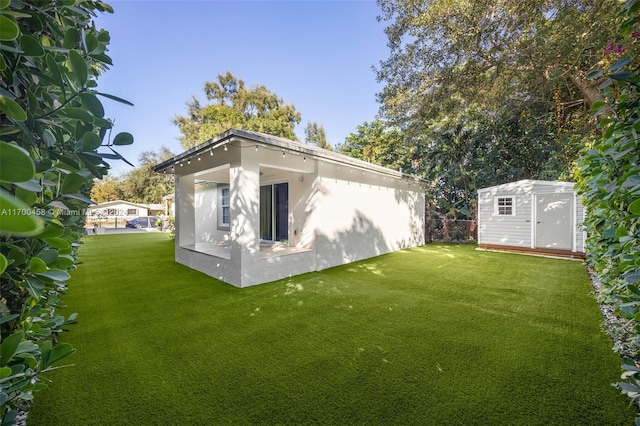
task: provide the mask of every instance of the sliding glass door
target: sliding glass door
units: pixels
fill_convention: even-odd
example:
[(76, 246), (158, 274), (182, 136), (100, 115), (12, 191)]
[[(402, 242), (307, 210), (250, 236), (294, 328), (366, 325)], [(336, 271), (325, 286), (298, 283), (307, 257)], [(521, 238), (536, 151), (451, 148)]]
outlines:
[(284, 241), (288, 240), (288, 183), (273, 184), (260, 186), (260, 236), (261, 240), (272, 241)]

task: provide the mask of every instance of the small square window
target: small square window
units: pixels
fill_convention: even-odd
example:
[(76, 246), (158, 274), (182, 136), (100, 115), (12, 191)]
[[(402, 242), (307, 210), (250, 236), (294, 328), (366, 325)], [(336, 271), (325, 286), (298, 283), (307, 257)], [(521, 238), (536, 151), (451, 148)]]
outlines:
[(515, 208), (514, 210), (515, 205), (513, 197), (497, 197), (496, 208), (498, 215), (506, 215), (510, 216), (515, 214)]

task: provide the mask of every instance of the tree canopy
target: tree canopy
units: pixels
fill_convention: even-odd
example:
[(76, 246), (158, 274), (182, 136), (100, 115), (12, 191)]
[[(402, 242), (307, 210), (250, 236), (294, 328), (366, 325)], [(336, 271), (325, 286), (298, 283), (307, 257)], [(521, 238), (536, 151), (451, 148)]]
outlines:
[(110, 175), (100, 180), (95, 179), (90, 194), (91, 200), (99, 204), (110, 201), (120, 200), (124, 198), (120, 180), (119, 178)]
[(160, 203), (163, 196), (174, 192), (174, 181), (172, 176), (157, 173), (152, 170), (153, 166), (175, 156), (166, 146), (162, 146), (156, 150), (143, 151), (138, 158), (139, 166), (119, 176), (109, 176), (101, 180), (96, 180), (91, 190), (91, 199), (98, 203), (120, 199), (138, 203)]
[(601, 63), (603, 43), (615, 35), (614, 16), (609, 11), (616, 5), (614, 0), (507, 0), (498, 2), (490, 0), (442, 0), (424, 1), (402, 0), (377, 0), (383, 12), (379, 19), (392, 22), (386, 28), (391, 55), (376, 69), (378, 80), (387, 83), (379, 98), (387, 115), (404, 125), (414, 121), (450, 116), (470, 109), (497, 110), (507, 103), (519, 103), (547, 113), (555, 113), (560, 125), (577, 115), (584, 117), (585, 107), (603, 98), (597, 82), (586, 80), (586, 74)]
[(385, 122), (381, 120), (375, 120), (357, 126), (356, 132), (353, 132), (346, 137), (344, 143), (338, 147), (338, 151), (343, 154), (366, 161), (395, 169), (401, 168), (407, 172), (415, 168), (412, 162), (414, 155), (415, 149), (405, 144), (404, 135), (397, 127), (390, 126)]
[(332, 146), (327, 142), (325, 131), (324, 127), (315, 122), (309, 122), (305, 128), (305, 143), (314, 145), (321, 148), (329, 150), (333, 150)]
[[(587, 79), (589, 72), (615, 59), (615, 49), (603, 57), (603, 50), (615, 34), (616, 15), (609, 12), (615, 5), (614, 0), (507, 0), (498, 2), (489, 0), (377, 0), (381, 10), (380, 21), (385, 21), (390, 55), (375, 68), (378, 80), (386, 85), (377, 97), (381, 105), (380, 117), (387, 128), (402, 131), (402, 142), (389, 149), (396, 153), (372, 160), (393, 167), (398, 163), (410, 162), (412, 170), (433, 181), (437, 197), (446, 200), (442, 205), (470, 212), (477, 188), (523, 178), (542, 179), (574, 179), (578, 152), (597, 134), (589, 107), (602, 101), (602, 78)], [(380, 150), (378, 139), (359, 128), (358, 138), (347, 140), (341, 151), (357, 155)]]
[(154, 172), (152, 167), (157, 164), (167, 160), (175, 156), (167, 147), (162, 146), (157, 150), (150, 150), (142, 152), (138, 159), (140, 166), (123, 175), (121, 186), (124, 199), (128, 201), (140, 203), (160, 203), (163, 196), (167, 195), (174, 192), (174, 180), (172, 175), (166, 175)]
[(261, 132), (293, 140), (297, 140), (294, 130), (295, 125), (301, 121), (301, 115), (292, 103), (285, 103), (283, 99), (263, 85), (258, 85), (248, 88), (243, 80), (236, 77), (229, 70), (224, 74), (218, 75), (217, 81), (207, 81), (204, 86), (204, 91), (208, 103), (203, 105), (195, 96), (187, 103), (187, 116), (176, 115), (173, 119), (173, 123), (178, 126), (182, 134), (180, 141), (185, 150), (197, 145), (230, 128), (237, 128)]

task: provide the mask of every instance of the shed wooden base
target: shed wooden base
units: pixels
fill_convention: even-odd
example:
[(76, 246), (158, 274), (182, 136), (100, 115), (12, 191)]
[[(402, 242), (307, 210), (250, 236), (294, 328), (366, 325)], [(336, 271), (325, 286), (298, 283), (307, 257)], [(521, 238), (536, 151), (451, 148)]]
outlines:
[(585, 253), (581, 252), (575, 252), (568, 250), (564, 250), (540, 248), (527, 248), (515, 246), (484, 244), (479, 244), (478, 248), (493, 251), (501, 251), (515, 253), (546, 256), (550, 256), (573, 259), (585, 259)]

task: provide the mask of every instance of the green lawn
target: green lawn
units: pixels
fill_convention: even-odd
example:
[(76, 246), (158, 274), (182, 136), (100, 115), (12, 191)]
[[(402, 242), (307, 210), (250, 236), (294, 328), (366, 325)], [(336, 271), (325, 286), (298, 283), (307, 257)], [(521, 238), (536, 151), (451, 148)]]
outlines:
[(147, 425), (272, 424), (447, 424), (608, 425), (633, 423), (634, 411), (628, 407), (628, 399), (610, 385), (619, 379), (620, 361), (600, 327), (601, 319), (584, 267), (578, 262), (475, 251), (473, 246), (431, 245), (241, 290), (173, 262), (173, 242), (164, 234), (90, 236), (84, 239), (79, 270), (74, 273), (67, 298), (68, 312), (79, 312), (79, 322), (62, 338), (79, 349), (71, 359), (75, 366), (49, 373), (50, 387), (37, 395), (28, 425)]

